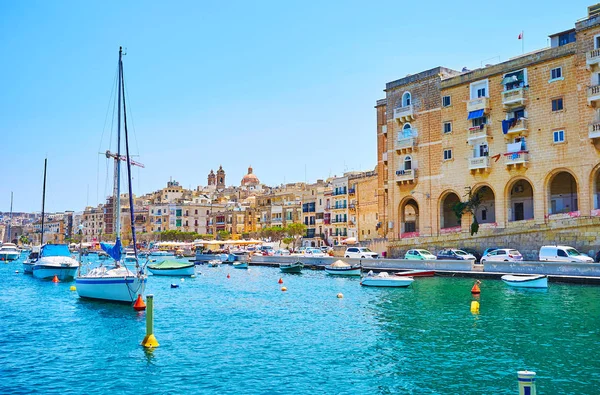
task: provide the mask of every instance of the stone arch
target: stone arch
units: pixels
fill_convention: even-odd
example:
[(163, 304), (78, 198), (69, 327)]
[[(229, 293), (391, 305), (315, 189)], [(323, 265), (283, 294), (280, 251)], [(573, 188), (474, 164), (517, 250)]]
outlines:
[(402, 107), (404, 107), (408, 106), (412, 104), (412, 97), (410, 92), (408, 91), (407, 91), (403, 93), (402, 98)]
[(600, 210), (600, 163), (595, 166), (592, 170), (590, 174), (590, 181), (589, 185), (591, 186), (591, 202), (592, 202), (591, 206), (593, 210)]
[(547, 205), (547, 214), (551, 215), (556, 214), (575, 212), (579, 211), (579, 206), (578, 181), (575, 175), (568, 169), (560, 168), (562, 169), (556, 169), (549, 173), (546, 179)]
[(507, 218), (509, 222), (534, 219), (534, 190), (533, 185), (529, 179), (520, 176), (512, 179), (507, 183), (506, 193), (507, 211)]
[(485, 183), (481, 183), (476, 185), (472, 189), (473, 193), (481, 192), (482, 193), (480, 205), (475, 213), (478, 223), (482, 224), (487, 223), (496, 223), (496, 206), (495, 197), (496, 195), (494, 190), (489, 184)]
[(416, 236), (419, 232), (419, 207), (417, 201), (411, 196), (402, 200), (399, 206), (398, 215), (398, 222), (400, 225), (400, 237), (407, 237), (411, 235)]
[(455, 204), (461, 201), (459, 196), (456, 192), (452, 190), (448, 190), (443, 193), (440, 197), (439, 205), (440, 209), (440, 229), (452, 228), (461, 226), (461, 222), (456, 216), (453, 210)]

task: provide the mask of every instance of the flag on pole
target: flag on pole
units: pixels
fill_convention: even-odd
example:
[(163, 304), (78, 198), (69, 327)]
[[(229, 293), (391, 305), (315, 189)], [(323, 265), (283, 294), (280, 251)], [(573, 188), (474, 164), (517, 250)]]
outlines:
[(523, 39), (523, 32), (521, 32), (518, 37), (519, 40)]

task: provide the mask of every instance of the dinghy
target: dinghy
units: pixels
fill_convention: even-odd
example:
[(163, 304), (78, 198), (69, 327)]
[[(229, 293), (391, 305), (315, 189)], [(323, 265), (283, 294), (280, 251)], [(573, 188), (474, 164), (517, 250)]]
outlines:
[(155, 264), (151, 264), (147, 266), (148, 269), (152, 274), (160, 276), (190, 276), (195, 274), (195, 267), (194, 263), (184, 263), (172, 260), (166, 260)]
[(501, 277), (502, 281), (508, 285), (513, 287), (530, 288), (548, 288), (548, 279), (546, 275), (505, 275)]
[(386, 272), (381, 272), (376, 275), (374, 275), (373, 271), (370, 271), (367, 276), (363, 277), (360, 284), (364, 286), (383, 287), (407, 287), (411, 285), (414, 280), (412, 277), (398, 276), (391, 276)]
[(333, 275), (356, 276), (360, 276), (362, 268), (360, 264), (358, 265), (351, 265), (341, 260), (337, 260), (337, 261), (330, 265), (324, 267), (327, 274)]
[(281, 272), (286, 273), (301, 273), (302, 270), (304, 266), (302, 262), (298, 261), (296, 262), (287, 264), (285, 263), (281, 263), (279, 267)]

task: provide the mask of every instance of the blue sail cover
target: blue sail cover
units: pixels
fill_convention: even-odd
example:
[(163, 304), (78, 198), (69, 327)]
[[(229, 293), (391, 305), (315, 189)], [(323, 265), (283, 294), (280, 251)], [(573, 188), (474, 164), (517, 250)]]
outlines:
[(116, 238), (116, 244), (112, 245), (104, 243), (100, 243), (102, 249), (114, 259), (118, 262), (121, 258), (121, 243), (120, 238)]
[(57, 256), (70, 257), (71, 254), (67, 245), (65, 244), (46, 244), (41, 249), (40, 257), (50, 257)]

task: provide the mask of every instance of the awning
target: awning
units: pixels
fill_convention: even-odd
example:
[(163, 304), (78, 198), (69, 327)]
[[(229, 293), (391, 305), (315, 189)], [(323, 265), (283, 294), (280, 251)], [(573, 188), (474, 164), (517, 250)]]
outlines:
[(478, 110), (469, 112), (468, 119), (466, 120), (469, 120), (483, 117), (484, 115), (484, 109), (482, 109)]

